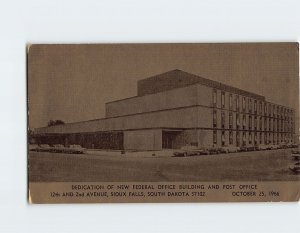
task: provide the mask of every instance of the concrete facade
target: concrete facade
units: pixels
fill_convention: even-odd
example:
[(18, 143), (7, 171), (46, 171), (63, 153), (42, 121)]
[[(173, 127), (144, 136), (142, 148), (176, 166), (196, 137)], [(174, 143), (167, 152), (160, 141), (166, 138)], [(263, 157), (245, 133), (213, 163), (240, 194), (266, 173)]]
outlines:
[(291, 143), (295, 142), (295, 111), (291, 108), (274, 104), (267, 101), (264, 96), (258, 95), (194, 75), (178, 70), (176, 70), (138, 81), (138, 95), (134, 97), (106, 103), (106, 118), (35, 129), (35, 134), (40, 143), (52, 144), (58, 138), (65, 144), (69, 144), (70, 140), (74, 144), (80, 144), (86, 148), (138, 150), (160, 150), (166, 148), (179, 148), (185, 145), (206, 146), (222, 146), (226, 145), (243, 146), (250, 146), (262, 144), (272, 144)]
[(158, 129), (154, 130), (150, 129), (148, 130), (140, 130), (128, 131), (124, 131), (124, 147), (128, 150), (141, 150), (145, 151), (150, 150), (161, 150), (162, 146), (162, 139), (161, 141), (162, 135), (162, 130)]

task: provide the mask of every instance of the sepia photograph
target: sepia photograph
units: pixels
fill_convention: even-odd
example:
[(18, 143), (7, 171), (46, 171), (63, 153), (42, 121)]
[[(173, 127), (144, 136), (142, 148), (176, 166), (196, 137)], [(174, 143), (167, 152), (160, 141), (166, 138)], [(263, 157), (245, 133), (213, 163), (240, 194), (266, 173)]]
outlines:
[(242, 44), (103, 44), (81, 45), (28, 45), (28, 164), (29, 182), (146, 182), (193, 181), (299, 181), (299, 108), (298, 43), (246, 43)]
[(15, 0), (2, 2), (0, 9), (1, 40), (0, 67), (1, 118), (0, 209), (0, 232), (49, 233), (101, 232), (148, 233), (211, 232), (238, 233), (245, 232), (268, 233), (275, 232), (300, 233), (300, 121), (300, 78), (299, 73), (300, 1), (292, 0), (276, 1), (264, 0), (238, 1), (180, 0), (152, 1), (124, 0), (102, 1), (61, 1)]

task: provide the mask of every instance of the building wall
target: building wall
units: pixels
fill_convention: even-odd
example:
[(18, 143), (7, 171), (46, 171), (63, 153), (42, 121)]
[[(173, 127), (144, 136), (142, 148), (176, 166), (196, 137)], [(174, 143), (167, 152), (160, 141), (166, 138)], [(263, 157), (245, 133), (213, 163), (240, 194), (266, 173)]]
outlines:
[(242, 95), (248, 96), (252, 98), (256, 98), (264, 100), (263, 96), (259, 95), (224, 84), (189, 73), (179, 70), (174, 70), (144, 79), (138, 81), (138, 96), (146, 95), (160, 92), (164, 92), (173, 89), (184, 87), (189, 85), (200, 84), (200, 85), (218, 89), (223, 90), (227, 92), (236, 93)]
[(104, 131), (127, 130), (141, 129), (158, 128), (193, 128), (197, 127), (198, 120), (197, 122), (198, 107), (189, 107), (191, 108), (178, 109), (134, 115), (114, 118), (96, 120), (94, 121), (81, 122), (69, 124), (48, 127), (36, 129), (34, 133), (69, 133), (92, 132)]
[(204, 146), (202, 147), (208, 147), (213, 146), (213, 130), (211, 130), (199, 129), (198, 131), (197, 129), (197, 134), (198, 146), (200, 147)]
[(124, 149), (127, 150), (161, 150), (162, 148), (162, 132), (161, 128), (156, 130), (140, 130), (128, 131), (124, 131)]
[(197, 91), (198, 89), (196, 85), (192, 86), (181, 88), (175, 89), (168, 91), (147, 95), (130, 98), (118, 101), (111, 102), (106, 104), (106, 117), (113, 117), (139, 113), (143, 113), (162, 110), (192, 106), (197, 105)]
[[(179, 74), (175, 79), (175, 84), (170, 81), (172, 77), (156, 79), (156, 77), (140, 82), (139, 96), (106, 104), (106, 118), (97, 120), (67, 124), (36, 129), (35, 134), (63, 134), (109, 132), (119, 131), (124, 132), (124, 149), (153, 150), (162, 149), (162, 130), (174, 129), (183, 131), (174, 138), (174, 144), (177, 149), (189, 143), (201, 146), (216, 146), (229, 145), (250, 146), (255, 145), (255, 134), (257, 144), (277, 144), (294, 142), (296, 137), (295, 114), (293, 109), (267, 102), (264, 97), (244, 92), (230, 91), (230, 86), (222, 89), (222, 85), (213, 87), (197, 83), (189, 85), (197, 80), (192, 77), (184, 82)], [(162, 90), (158, 84), (162, 81)], [(217, 118), (214, 125), (214, 114)], [(237, 135), (239, 135), (239, 145), (237, 141)], [(229, 119), (232, 115), (231, 125)], [(216, 104), (214, 100), (214, 94), (216, 98)], [(256, 111), (254, 106), (256, 100)]]
[(194, 86), (198, 87), (197, 88), (197, 104), (201, 106), (212, 107), (213, 107), (213, 88), (206, 86), (198, 84)]
[(204, 107), (198, 106), (197, 109), (197, 128), (199, 128), (212, 129), (213, 127), (213, 117), (212, 119), (213, 113), (213, 109), (211, 108)]
[(138, 81), (137, 85), (138, 89), (137, 91), (139, 96), (151, 94), (166, 91), (177, 88), (179, 88), (198, 83), (200, 78), (196, 76), (179, 70), (174, 70), (161, 74), (157, 75), (144, 79)]
[[(293, 109), (278, 105), (258, 99), (252, 98), (246, 96), (234, 94), (215, 89), (217, 102), (213, 104), (213, 111), (215, 111), (217, 122), (216, 120), (217, 125), (213, 125), (213, 130), (217, 132), (217, 141), (216, 145), (218, 146), (222, 145), (222, 133), (224, 131), (225, 145), (229, 145), (229, 136), (231, 131), (232, 137), (232, 145), (237, 145), (236, 140), (236, 135), (240, 134), (240, 145), (251, 146), (261, 144), (269, 144), (292, 143), (295, 130), (294, 122), (295, 120)], [(222, 93), (224, 93), (225, 100), (224, 104), (222, 104)], [(229, 124), (229, 117), (230, 113), (232, 116), (231, 124)], [(229, 105), (229, 99), (230, 93), (232, 105)], [(225, 117), (223, 125), (222, 123), (222, 115)], [(240, 125), (236, 124), (239, 117)], [(256, 100), (256, 112), (254, 105)], [(255, 145), (255, 134), (257, 140)], [(259, 140), (260, 134), (262, 139), (261, 141)], [(239, 101), (237, 101), (237, 95)], [(242, 103), (244, 98), (244, 104)], [(259, 107), (261, 103), (261, 108)]]

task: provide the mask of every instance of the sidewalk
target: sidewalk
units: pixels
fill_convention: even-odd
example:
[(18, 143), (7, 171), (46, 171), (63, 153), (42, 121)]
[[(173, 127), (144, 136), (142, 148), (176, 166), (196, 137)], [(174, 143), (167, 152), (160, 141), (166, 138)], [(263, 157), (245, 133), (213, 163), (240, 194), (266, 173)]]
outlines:
[(173, 156), (173, 150), (169, 150), (153, 151), (124, 151), (124, 154), (121, 153), (121, 150), (103, 150), (89, 149), (85, 151), (85, 154), (97, 155), (104, 156), (115, 156), (134, 157), (141, 157), (145, 158), (150, 157), (169, 157)]

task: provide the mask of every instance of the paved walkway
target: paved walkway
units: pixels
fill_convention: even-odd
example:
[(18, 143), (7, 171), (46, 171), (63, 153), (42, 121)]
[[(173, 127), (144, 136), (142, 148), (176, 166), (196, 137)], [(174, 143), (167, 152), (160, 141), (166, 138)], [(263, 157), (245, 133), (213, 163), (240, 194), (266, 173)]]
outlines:
[(173, 156), (173, 150), (169, 150), (153, 151), (125, 151), (123, 155), (121, 151), (121, 150), (110, 151), (102, 150), (95, 150), (89, 149), (85, 151), (85, 154), (99, 155), (104, 156), (117, 156), (136, 157), (169, 157)]

